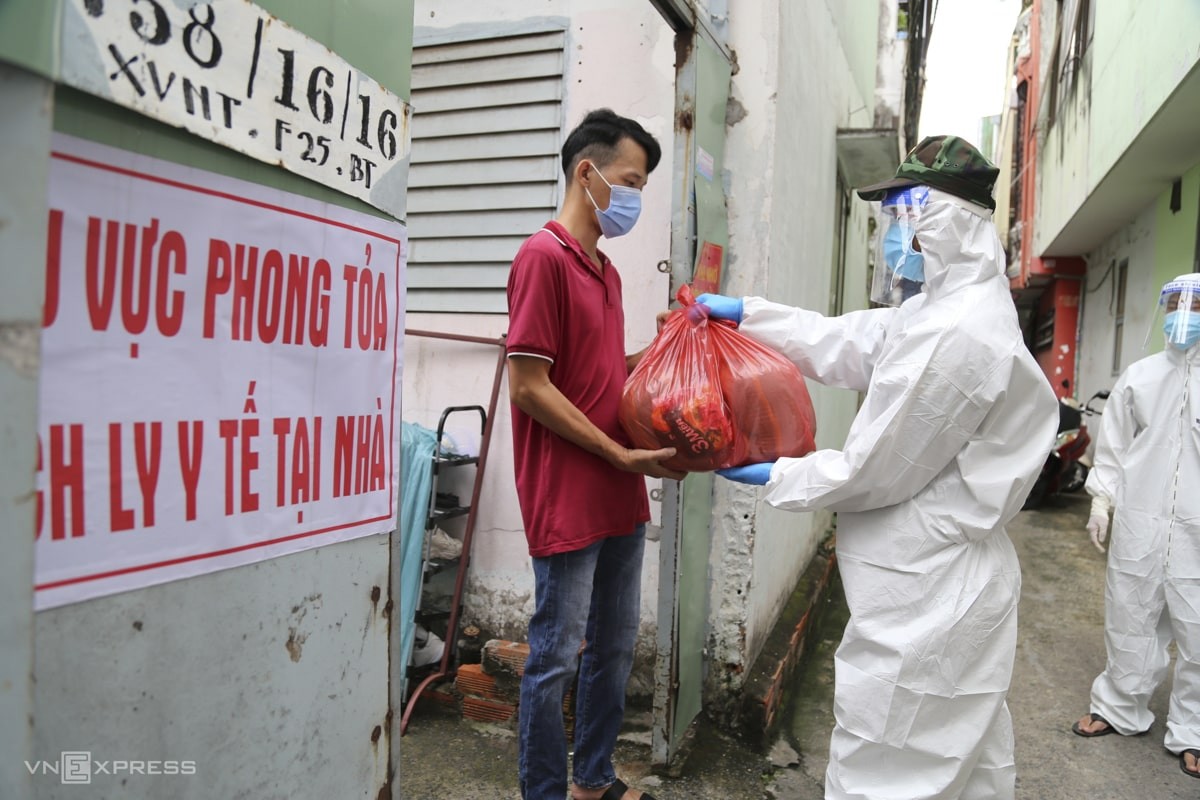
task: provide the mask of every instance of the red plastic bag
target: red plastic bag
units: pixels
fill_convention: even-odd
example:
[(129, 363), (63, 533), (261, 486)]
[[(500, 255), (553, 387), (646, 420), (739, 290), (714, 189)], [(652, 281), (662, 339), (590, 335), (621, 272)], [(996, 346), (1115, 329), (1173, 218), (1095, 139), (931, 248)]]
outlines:
[(805, 382), (797, 367), (777, 352), (755, 341), (724, 322), (709, 319), (705, 308), (694, 302), (690, 288), (685, 285), (676, 294), (682, 308), (672, 313), (624, 387), (619, 420), (637, 448), (675, 447), (678, 453), (664, 464), (680, 471), (706, 471), (749, 463), (805, 455), (814, 449), (815, 416)]

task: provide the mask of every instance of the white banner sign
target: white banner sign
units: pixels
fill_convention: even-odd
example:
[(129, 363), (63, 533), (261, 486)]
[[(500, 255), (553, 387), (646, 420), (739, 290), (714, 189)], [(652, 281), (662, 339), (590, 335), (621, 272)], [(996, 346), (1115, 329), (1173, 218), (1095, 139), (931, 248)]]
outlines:
[(40, 395), (35, 604), (40, 609), (238, 565), (396, 528), (406, 233), (403, 225), (259, 186), (59, 135), (54, 139), (49, 190), (49, 226)]
[(410, 108), (403, 100), (326, 48), (247, 0), (180, 2), (176, 0), (66, 0), (62, 31), (62, 82), (266, 162), (278, 165), (404, 218), (406, 171), (400, 167), (410, 149)]

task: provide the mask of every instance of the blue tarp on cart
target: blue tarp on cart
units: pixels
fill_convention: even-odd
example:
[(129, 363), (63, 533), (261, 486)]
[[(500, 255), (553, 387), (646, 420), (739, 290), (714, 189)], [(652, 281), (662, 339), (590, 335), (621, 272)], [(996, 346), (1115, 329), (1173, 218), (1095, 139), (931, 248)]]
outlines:
[(415, 423), (402, 422), (401, 538), (400, 589), (400, 652), (402, 697), (407, 697), (407, 667), (410, 661), (415, 632), (414, 614), (422, 587), (422, 568), (425, 526), (428, 513), (432, 480), (431, 460), (436, 446), (436, 433)]

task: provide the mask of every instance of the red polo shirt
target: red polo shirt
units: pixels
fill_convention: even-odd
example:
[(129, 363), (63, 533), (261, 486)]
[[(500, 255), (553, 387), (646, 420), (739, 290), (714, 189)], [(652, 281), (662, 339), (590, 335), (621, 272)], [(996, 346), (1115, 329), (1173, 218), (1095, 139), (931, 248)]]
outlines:
[[(507, 289), (510, 322), (506, 345), (508, 355), (527, 355), (550, 360), (549, 380), (602, 431), (626, 447), (631, 445), (618, 420), (619, 402), (627, 375), (624, 347), (624, 323), (620, 276), (606, 256), (599, 254), (604, 266), (597, 268), (574, 238), (553, 220), (523, 243), (512, 264)], [(650, 518), (644, 476), (620, 470), (547, 429), (513, 405), (512, 416), (516, 485), (531, 556), (538, 557), (578, 550), (604, 537), (627, 534)]]

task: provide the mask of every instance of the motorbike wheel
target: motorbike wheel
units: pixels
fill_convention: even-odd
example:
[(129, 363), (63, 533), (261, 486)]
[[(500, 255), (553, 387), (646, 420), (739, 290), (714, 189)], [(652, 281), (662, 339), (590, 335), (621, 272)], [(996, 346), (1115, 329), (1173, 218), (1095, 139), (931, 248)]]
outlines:
[(1023, 510), (1039, 509), (1044, 501), (1047, 494), (1050, 481), (1050, 477), (1043, 471), (1036, 480), (1034, 485), (1022, 507)]
[(1089, 470), (1085, 465), (1077, 462), (1071, 465), (1065, 478), (1062, 486), (1061, 491), (1072, 492), (1076, 492), (1083, 488), (1086, 482)]

